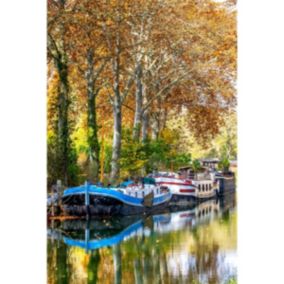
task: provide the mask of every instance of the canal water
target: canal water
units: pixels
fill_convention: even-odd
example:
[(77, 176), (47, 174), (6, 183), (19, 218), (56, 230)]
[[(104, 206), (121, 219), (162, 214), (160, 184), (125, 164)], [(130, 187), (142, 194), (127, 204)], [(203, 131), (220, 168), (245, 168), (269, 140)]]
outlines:
[(76, 284), (95, 283), (109, 284), (114, 283), (132, 284), (137, 283), (141, 284), (150, 283), (191, 283), (230, 284), (237, 283), (237, 214), (234, 196), (229, 196), (224, 199), (206, 201), (194, 207), (186, 208), (171, 208), (171, 211), (162, 214), (150, 216), (139, 216), (85, 221), (79, 220), (67, 221), (50, 226), (47, 231), (48, 257), (48, 283), (72, 283)]

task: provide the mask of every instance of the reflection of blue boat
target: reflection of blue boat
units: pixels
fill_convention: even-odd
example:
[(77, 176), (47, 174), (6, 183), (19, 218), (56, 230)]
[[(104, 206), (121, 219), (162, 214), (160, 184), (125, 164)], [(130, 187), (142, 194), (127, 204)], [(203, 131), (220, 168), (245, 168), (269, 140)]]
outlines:
[(185, 228), (192, 229), (198, 225), (206, 223), (218, 217), (222, 212), (219, 201), (212, 200), (201, 203), (194, 208), (193, 208), (182, 211), (170, 213), (155, 215), (141, 218), (139, 215), (135, 215), (127, 217), (113, 218), (108, 218), (102, 219), (100, 218), (88, 220), (66, 220), (60, 224), (60, 229), (48, 229), (48, 238), (62, 240), (66, 245), (79, 247), (88, 250), (93, 250), (116, 245), (125, 240), (137, 236), (141, 237), (156, 234), (161, 235), (176, 231), (184, 230)]
[(116, 245), (125, 240), (135, 236), (139, 236), (148, 235), (154, 232), (162, 234), (182, 229), (185, 226), (189, 226), (192, 219), (192, 215), (184, 213), (193, 212), (191, 211), (186, 211), (177, 213), (156, 215), (145, 218), (140, 218), (137, 216), (118, 218), (110, 220), (94, 220), (86, 221), (80, 220), (66, 221), (66, 224), (61, 224), (60, 230), (48, 230), (48, 234), (49, 238), (58, 239), (62, 239), (65, 244), (69, 246), (74, 246), (82, 248), (86, 250), (92, 250), (104, 247)]
[(86, 250), (91, 250), (98, 249), (104, 247), (116, 245), (133, 234), (133, 235), (137, 234), (140, 229), (143, 228), (143, 221), (141, 220), (131, 225), (119, 233), (111, 237), (97, 240), (89, 240), (89, 229), (86, 229), (85, 234), (85, 240), (78, 240), (66, 237), (63, 237), (63, 241), (68, 245), (71, 246), (75, 246), (83, 248)]
[(141, 186), (131, 183), (115, 188), (105, 188), (87, 184), (82, 186), (71, 188), (65, 190), (62, 198), (64, 211), (68, 214), (83, 215), (87, 214), (94, 215), (126, 215), (137, 214), (146, 212), (150, 212), (157, 209), (165, 207), (169, 202), (171, 198), (171, 194), (168, 190), (155, 185), (155, 180), (147, 178)]

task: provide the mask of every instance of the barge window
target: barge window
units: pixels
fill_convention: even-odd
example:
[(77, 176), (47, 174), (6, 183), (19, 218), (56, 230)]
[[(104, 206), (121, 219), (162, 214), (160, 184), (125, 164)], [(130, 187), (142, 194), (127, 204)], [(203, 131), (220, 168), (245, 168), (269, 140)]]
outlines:
[(201, 191), (201, 185), (200, 184), (198, 185), (199, 191)]

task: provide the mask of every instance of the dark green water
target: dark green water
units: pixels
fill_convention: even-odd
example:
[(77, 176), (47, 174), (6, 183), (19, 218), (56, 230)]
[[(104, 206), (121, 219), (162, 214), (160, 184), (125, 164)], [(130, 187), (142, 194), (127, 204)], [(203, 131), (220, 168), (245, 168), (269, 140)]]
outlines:
[(179, 211), (141, 218), (141, 216), (107, 219), (103, 220), (79, 221), (67, 221), (61, 224), (56, 224), (48, 229), (48, 283), (74, 283), (78, 284), (89, 283), (124, 283), (128, 284), (137, 283), (208, 283), (212, 284), (223, 283), (236, 283), (237, 273), (236, 261), (237, 215), (234, 196), (223, 200), (215, 200), (207, 201), (193, 208), (185, 208)]

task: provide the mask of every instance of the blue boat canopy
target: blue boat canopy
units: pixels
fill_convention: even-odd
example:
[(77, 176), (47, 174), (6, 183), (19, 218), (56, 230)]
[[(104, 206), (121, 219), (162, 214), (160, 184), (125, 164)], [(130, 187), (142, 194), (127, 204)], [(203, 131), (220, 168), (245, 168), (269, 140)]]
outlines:
[[(140, 183), (141, 182), (144, 184), (156, 185), (155, 179), (150, 177), (144, 177), (140, 179)], [(132, 184), (134, 184), (136, 183), (132, 180), (127, 180), (129, 181), (125, 181), (118, 185), (120, 186), (117, 187), (121, 187), (124, 188)]]
[(150, 177), (144, 177), (143, 179), (142, 177), (142, 181), (145, 185), (146, 184), (156, 185), (155, 179)]
[(134, 184), (134, 181), (130, 180), (129, 181), (125, 181), (121, 183), (118, 187), (124, 188), (132, 184)]

